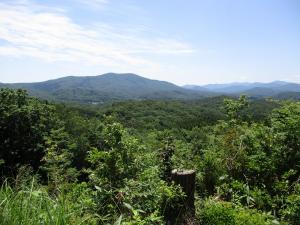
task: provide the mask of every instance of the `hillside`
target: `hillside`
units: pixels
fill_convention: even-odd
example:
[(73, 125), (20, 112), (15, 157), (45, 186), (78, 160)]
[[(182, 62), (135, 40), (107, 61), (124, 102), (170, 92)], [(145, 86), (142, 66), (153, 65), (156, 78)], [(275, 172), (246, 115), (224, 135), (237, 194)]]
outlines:
[(124, 74), (108, 73), (97, 76), (70, 76), (43, 82), (29, 83), (1, 84), (3, 86), (26, 89), (31, 95), (50, 100), (89, 103), (97, 104), (110, 101), (128, 100), (129, 99), (133, 100), (154, 99), (195, 99), (208, 96), (210, 92), (201, 92), (185, 89), (168, 82), (148, 79), (131, 73)]

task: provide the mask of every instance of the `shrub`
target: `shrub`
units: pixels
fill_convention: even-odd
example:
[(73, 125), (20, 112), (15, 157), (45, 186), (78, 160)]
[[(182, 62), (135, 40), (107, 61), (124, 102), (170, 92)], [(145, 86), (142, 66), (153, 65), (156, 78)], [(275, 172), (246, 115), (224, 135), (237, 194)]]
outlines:
[(300, 195), (295, 194), (293, 195), (288, 196), (286, 205), (285, 209), (282, 210), (282, 212), (284, 219), (288, 221), (291, 225), (299, 225), (300, 219)]
[(73, 209), (73, 202), (68, 201), (63, 194), (52, 199), (42, 187), (38, 187), (33, 179), (31, 186), (24, 188), (21, 190), (17, 190), (5, 183), (0, 189), (0, 225), (31, 225), (40, 224), (63, 225), (71, 224), (74, 225), (85, 224), (90, 225), (97, 224), (96, 218), (91, 214), (83, 214), (83, 208)]
[(198, 215), (201, 224), (206, 225), (263, 225), (280, 224), (274, 217), (265, 213), (262, 213), (256, 210), (239, 207), (234, 206), (232, 203), (222, 201), (218, 201), (210, 199), (204, 202), (202, 209), (200, 209), (200, 215)]
[(230, 203), (226, 202), (216, 202), (212, 200), (209, 200), (204, 203), (204, 207), (202, 210), (200, 218), (201, 224), (210, 225), (234, 225), (235, 223), (234, 213), (234, 209), (232, 205)]

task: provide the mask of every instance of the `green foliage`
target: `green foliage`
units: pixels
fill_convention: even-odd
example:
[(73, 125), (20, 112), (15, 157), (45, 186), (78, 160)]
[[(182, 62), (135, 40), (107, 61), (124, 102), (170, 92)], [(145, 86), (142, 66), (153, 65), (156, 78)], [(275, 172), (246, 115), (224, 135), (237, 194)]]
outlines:
[(171, 174), (173, 167), (172, 157), (174, 153), (174, 149), (175, 147), (173, 143), (173, 138), (168, 133), (164, 133), (163, 132), (162, 137), (159, 137), (159, 141), (163, 143), (164, 146), (160, 149), (159, 150), (161, 161), (161, 175), (162, 179), (168, 182), (172, 181), (171, 180)]
[(152, 168), (150, 169), (146, 169), (140, 176), (138, 180), (129, 180), (127, 184), (121, 191), (123, 199), (123, 220), (126, 221), (124, 224), (159, 224), (163, 223), (163, 216), (169, 212), (165, 211), (172, 208), (177, 209), (183, 206), (181, 203), (184, 195), (179, 187), (174, 185), (170, 185), (163, 181), (159, 178), (157, 168)]
[(233, 206), (229, 203), (224, 202), (216, 203), (212, 201), (209, 201), (205, 203), (205, 204), (200, 215), (200, 218), (201, 224), (210, 225), (231, 225), (235, 224), (234, 211)]
[(90, 162), (92, 170), (90, 173), (90, 178), (98, 185), (109, 185), (112, 189), (120, 187), (123, 183), (123, 181), (126, 177), (128, 179), (134, 176), (135, 168), (133, 154), (134, 151), (138, 151), (139, 147), (137, 144), (137, 140), (128, 136), (126, 137), (125, 131), (121, 124), (114, 121), (112, 117), (108, 117), (104, 122), (103, 129), (101, 133), (103, 143), (101, 143), (102, 149), (92, 148), (88, 156), (88, 161)]
[(72, 152), (74, 148), (74, 144), (70, 143), (70, 139), (67, 133), (62, 129), (58, 129), (56, 130), (52, 130), (49, 137), (46, 141), (46, 154), (42, 160), (44, 163), (42, 167), (46, 172), (48, 177), (48, 184), (51, 189), (56, 190), (58, 189), (60, 185), (73, 182), (76, 180), (76, 169), (71, 166), (73, 157)]
[(264, 225), (279, 224), (279, 222), (269, 215), (261, 213), (255, 210), (246, 209), (238, 207), (234, 207), (231, 203), (227, 202), (218, 201), (209, 199), (204, 202), (204, 204), (199, 214), (199, 219), (201, 224), (206, 225), (260, 225)]
[(290, 169), (298, 171), (297, 175), (300, 175), (299, 171), (300, 161), (300, 153), (299, 149), (300, 145), (300, 102), (295, 102), (285, 104), (282, 108), (274, 111), (271, 121), (272, 125), (272, 132), (274, 136), (274, 141), (273, 143), (275, 152), (274, 153), (274, 159), (278, 172), (282, 174)]
[[(180, 128), (187, 129), (192, 129), (195, 125), (201, 126), (216, 123), (220, 119), (224, 118), (224, 114), (219, 110), (219, 106), (223, 103), (220, 99), (214, 99), (212, 98), (208, 100), (200, 100), (196, 102), (170, 101), (155, 101), (151, 100), (139, 101), (131, 101), (114, 103), (106, 105), (100, 108), (100, 114), (115, 115), (124, 126), (132, 128), (139, 131), (159, 130)], [(209, 101), (211, 105), (207, 108), (207, 101)], [(217, 102), (214, 104), (211, 102)]]
[(56, 127), (57, 125), (57, 119), (54, 113), (54, 107), (46, 103), (41, 102), (36, 99), (30, 98), (25, 91), (21, 90), (0, 89), (0, 155), (1, 163), (0, 168), (1, 172), (4, 176), (15, 175), (18, 167), (27, 164), (31, 166), (36, 171), (40, 165), (40, 160), (44, 157), (45, 140), (49, 135), (51, 128)]
[(224, 99), (224, 108), (226, 112), (226, 114), (230, 120), (236, 120), (240, 119), (241, 115), (241, 111), (246, 107), (250, 104), (249, 103), (245, 95), (242, 95), (238, 100), (228, 99)]
[(62, 225), (72, 224), (77, 225), (82, 224), (97, 225), (97, 219), (93, 214), (84, 213), (83, 207), (77, 208), (72, 207), (76, 204), (66, 199), (64, 195), (53, 198), (50, 197), (44, 188), (38, 186), (33, 179), (29, 187), (20, 190), (16, 190), (6, 184), (3, 185), (0, 190), (0, 224), (3, 225), (20, 225), (18, 224), (27, 225), (43, 224)]
[(223, 170), (221, 161), (217, 159), (214, 152), (206, 152), (208, 153), (204, 155), (202, 165), (201, 164), (202, 170), (202, 179), (201, 181), (204, 187), (203, 192), (209, 195), (212, 195), (216, 190), (216, 186), (218, 183), (219, 177)]
[(123, 203), (124, 197), (123, 192), (121, 189), (127, 180), (133, 178), (136, 174), (136, 168), (134, 161), (133, 152), (139, 150), (136, 139), (130, 137), (126, 135), (124, 128), (111, 117), (107, 117), (104, 122), (101, 133), (102, 139), (100, 145), (103, 149), (92, 148), (88, 156), (88, 160), (91, 165), (90, 169), (88, 170), (90, 182), (96, 189), (96, 197), (98, 204), (100, 214), (115, 214), (121, 211), (119, 209)]
[[(242, 122), (240, 115), (241, 111), (237, 110), (240, 106), (236, 101), (232, 107), (228, 107), (229, 111), (228, 116), (229, 121), (223, 121), (216, 125), (213, 134), (212, 144), (205, 147), (209, 150), (205, 151), (203, 156), (204, 162), (200, 163), (200, 180), (203, 186), (199, 190), (201, 194), (205, 190), (210, 190), (209, 195), (214, 194), (223, 199), (231, 202), (237, 206), (244, 206), (270, 212), (286, 220), (290, 214), (292, 218), (297, 218), (297, 197), (300, 194), (295, 191), (296, 186), (299, 182), (299, 161), (298, 156), (300, 143), (298, 132), (300, 131), (299, 124), (299, 104), (294, 102), (286, 103), (279, 109), (275, 110), (271, 116), (270, 121), (267, 125), (262, 124)], [(296, 219), (290, 219), (294, 225)], [(296, 201), (290, 204), (291, 199)], [(229, 106), (232, 102), (233, 101), (229, 101)]]
[[(3, 185), (0, 191), (0, 224), (159, 224), (163, 224), (170, 210), (181, 210), (184, 195), (180, 187), (171, 183), (170, 174), (172, 169), (194, 169), (196, 173), (196, 207), (198, 222), (202, 224), (230, 224), (245, 225), (288, 224), (295, 225), (299, 224), (300, 132), (300, 102), (281, 102), (248, 100), (244, 95), (238, 99), (224, 99), (225, 114), (219, 109), (224, 98), (212, 98), (191, 102), (169, 101), (132, 101), (92, 107), (60, 104), (54, 105), (31, 98), (23, 90), (0, 89), (0, 166)], [(281, 106), (274, 110), (270, 112), (275, 106)]]
[(294, 187), (295, 189), (295, 190), (294, 194), (289, 195), (286, 200), (285, 205), (281, 211), (280, 213), (281, 213), (284, 219), (288, 221), (291, 225), (295, 225), (299, 224), (300, 218), (300, 184), (298, 184)]

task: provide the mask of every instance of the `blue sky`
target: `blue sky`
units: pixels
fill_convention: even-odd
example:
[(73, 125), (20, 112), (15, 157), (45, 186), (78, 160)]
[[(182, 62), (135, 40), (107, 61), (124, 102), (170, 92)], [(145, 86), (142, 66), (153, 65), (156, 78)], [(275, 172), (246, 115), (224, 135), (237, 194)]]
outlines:
[(300, 0), (154, 0), (8, 0), (0, 0), (0, 82), (30, 82), (47, 80), (69, 75), (99, 75), (107, 72), (134, 73), (153, 79), (166, 80), (180, 85), (188, 84), (226, 83), (231, 82), (267, 82), (275, 80), (286, 80), (300, 83)]

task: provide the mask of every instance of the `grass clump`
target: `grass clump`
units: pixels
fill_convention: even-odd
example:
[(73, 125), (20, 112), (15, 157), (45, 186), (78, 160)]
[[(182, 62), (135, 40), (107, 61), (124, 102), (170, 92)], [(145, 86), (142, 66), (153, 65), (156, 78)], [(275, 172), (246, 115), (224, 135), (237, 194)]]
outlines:
[(88, 216), (82, 216), (83, 210), (79, 208), (75, 209), (63, 193), (56, 196), (51, 196), (47, 193), (46, 189), (41, 186), (37, 186), (33, 179), (31, 184), (28, 188), (24, 187), (20, 190), (5, 183), (1, 186), (0, 193), (0, 225), (33, 225), (37, 224), (57, 225), (73, 224), (71, 225), (88, 224), (96, 224), (96, 221), (92, 218), (88, 218)]

